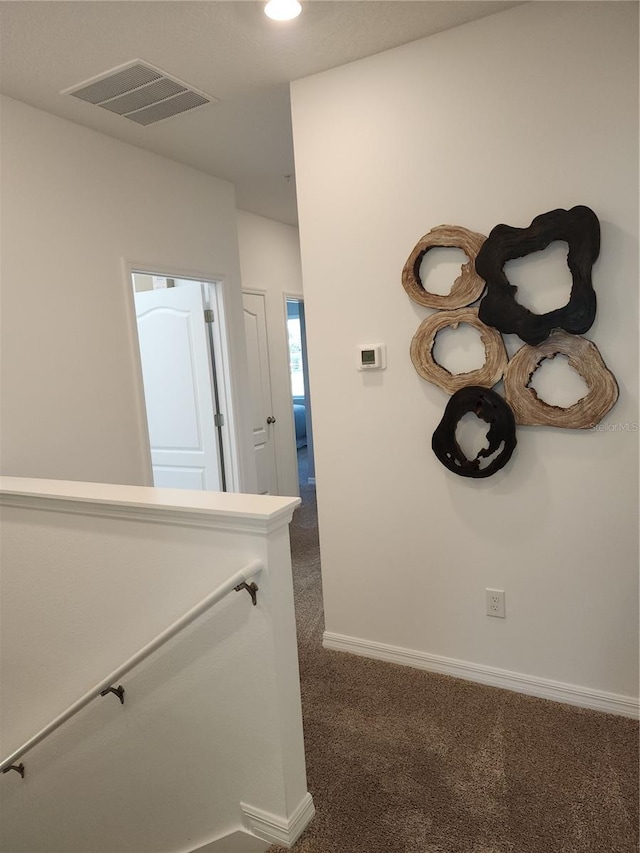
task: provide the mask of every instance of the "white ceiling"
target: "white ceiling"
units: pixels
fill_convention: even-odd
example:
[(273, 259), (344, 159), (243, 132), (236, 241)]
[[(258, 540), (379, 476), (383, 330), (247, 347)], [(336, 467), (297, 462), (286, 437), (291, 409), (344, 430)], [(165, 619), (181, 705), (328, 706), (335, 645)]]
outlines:
[[(4, 94), (132, 144), (166, 156), (235, 183), (238, 207), (287, 223), (297, 222), (289, 98), (289, 82), (514, 6), (517, 2), (474, 0), (303, 0), (303, 14), (293, 22), (277, 23), (263, 15), (263, 2), (248, 0), (81, 0), (50, 2), (0, 1), (0, 89)], [(145, 127), (59, 92), (134, 59), (144, 60), (220, 101)]]

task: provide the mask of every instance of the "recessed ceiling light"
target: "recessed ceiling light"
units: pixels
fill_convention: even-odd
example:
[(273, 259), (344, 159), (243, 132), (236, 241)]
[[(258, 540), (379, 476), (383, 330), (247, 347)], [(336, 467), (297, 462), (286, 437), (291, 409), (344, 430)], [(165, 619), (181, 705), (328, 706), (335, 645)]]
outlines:
[(298, 16), (301, 12), (302, 8), (299, 0), (269, 0), (264, 9), (266, 15), (274, 20), (283, 21), (290, 20)]

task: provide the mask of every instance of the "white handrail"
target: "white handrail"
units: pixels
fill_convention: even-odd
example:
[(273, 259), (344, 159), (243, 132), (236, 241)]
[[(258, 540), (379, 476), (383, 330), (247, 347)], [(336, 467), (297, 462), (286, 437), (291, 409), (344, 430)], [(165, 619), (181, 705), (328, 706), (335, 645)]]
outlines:
[(263, 569), (262, 561), (255, 560), (238, 571), (191, 609), (91, 689), (51, 722), (12, 753), (0, 762), (0, 772), (2, 772), (82, 709), (90, 702), (132, 669), (233, 590)]

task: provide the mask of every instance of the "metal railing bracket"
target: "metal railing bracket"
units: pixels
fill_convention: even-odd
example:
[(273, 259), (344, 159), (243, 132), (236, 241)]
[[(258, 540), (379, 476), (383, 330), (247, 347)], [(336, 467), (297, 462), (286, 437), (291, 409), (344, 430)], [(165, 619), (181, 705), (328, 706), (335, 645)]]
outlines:
[(248, 584), (245, 581), (234, 588), (236, 591), (240, 591), (245, 588), (250, 595), (254, 606), (257, 604), (257, 592), (259, 588), (255, 582)]
[(124, 705), (124, 695), (125, 691), (123, 686), (119, 684), (118, 688), (110, 687), (100, 692), (100, 696), (105, 696), (111, 693), (115, 694), (119, 699), (121, 704)]
[(18, 772), (24, 780), (25, 770), (24, 765), (25, 764), (21, 763), (17, 765), (13, 765), (9, 766), (2, 770), (2, 773), (5, 774), (12, 770)]

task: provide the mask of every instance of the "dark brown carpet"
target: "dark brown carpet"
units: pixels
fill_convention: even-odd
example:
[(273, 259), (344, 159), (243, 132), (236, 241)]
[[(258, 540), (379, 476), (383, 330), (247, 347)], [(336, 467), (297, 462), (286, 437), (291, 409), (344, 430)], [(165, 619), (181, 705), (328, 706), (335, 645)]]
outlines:
[[(291, 530), (308, 781), (317, 815), (293, 849), (297, 853), (638, 853), (638, 722), (580, 709), (438, 675), (322, 649), (323, 615), (314, 487), (303, 487), (303, 505), (296, 511)], [(279, 853), (285, 849), (272, 845), (267, 853)]]

